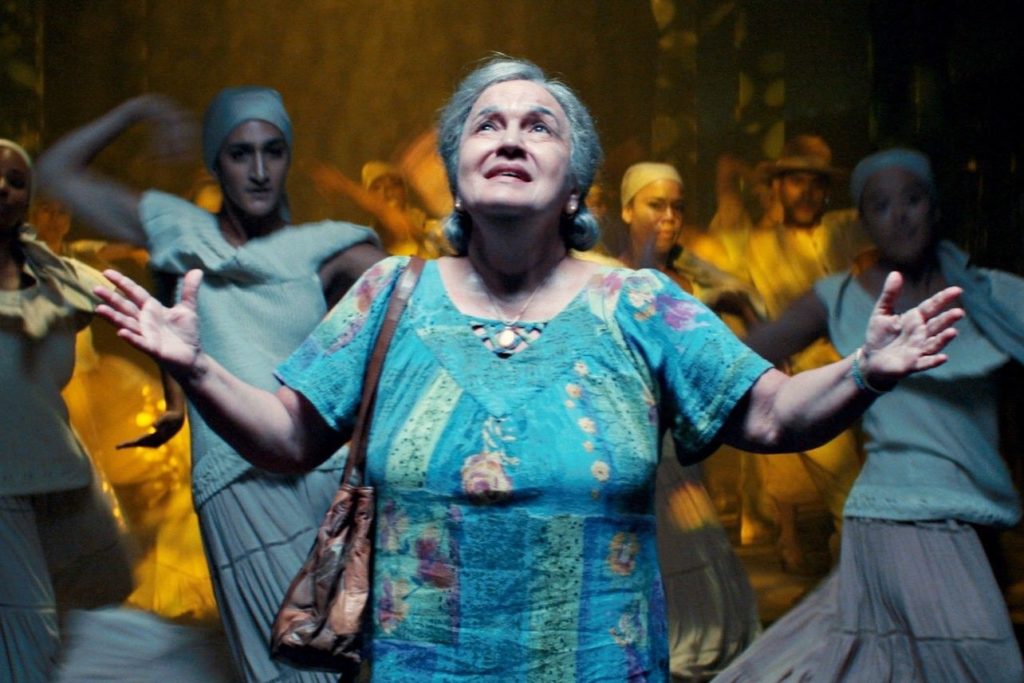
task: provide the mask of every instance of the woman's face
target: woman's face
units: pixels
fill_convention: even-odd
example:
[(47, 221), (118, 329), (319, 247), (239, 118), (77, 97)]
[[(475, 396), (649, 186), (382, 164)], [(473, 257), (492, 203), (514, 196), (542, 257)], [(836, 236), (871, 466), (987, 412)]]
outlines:
[(933, 241), (933, 229), (937, 216), (928, 187), (913, 173), (897, 167), (891, 167), (874, 173), (866, 182), (860, 205), (860, 215), (863, 225), (884, 259), (896, 265), (912, 265), (922, 256)]
[(457, 182), (459, 199), (467, 213), (502, 218), (524, 217), (530, 215), (550, 215), (557, 224), (559, 216), (578, 195), (570, 183), (570, 125), (562, 108), (545, 87), (531, 81), (510, 81), (492, 85), (483, 92), (474, 104), (467, 119), (460, 144)]
[(24, 223), (30, 200), (31, 178), (31, 171), (24, 159), (14, 150), (8, 147), (0, 146), (0, 230), (6, 233)]
[(683, 227), (683, 212), (684, 208), (682, 187), (678, 182), (668, 179), (661, 179), (648, 184), (639, 190), (622, 212), (623, 221), (629, 226), (633, 254), (638, 256), (642, 254), (662, 258), (666, 257), (678, 239)]
[(290, 154), (285, 138), (279, 129), (270, 123), (259, 120), (250, 120), (242, 123), (232, 130), (223, 143), (218, 158), (219, 171), (218, 176), (225, 199), (245, 215), (257, 218), (266, 217), (278, 209), (281, 199), (290, 162)]

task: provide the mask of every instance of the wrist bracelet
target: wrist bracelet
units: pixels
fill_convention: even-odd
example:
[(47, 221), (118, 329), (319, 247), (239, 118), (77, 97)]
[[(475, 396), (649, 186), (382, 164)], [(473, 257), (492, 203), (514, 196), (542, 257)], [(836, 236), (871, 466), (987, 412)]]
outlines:
[(861, 366), (861, 360), (863, 356), (863, 347), (859, 347), (854, 355), (852, 363), (851, 375), (854, 382), (858, 389), (862, 391), (866, 391), (876, 396), (880, 396), (892, 390), (890, 389), (882, 390), (870, 384), (863, 372)]

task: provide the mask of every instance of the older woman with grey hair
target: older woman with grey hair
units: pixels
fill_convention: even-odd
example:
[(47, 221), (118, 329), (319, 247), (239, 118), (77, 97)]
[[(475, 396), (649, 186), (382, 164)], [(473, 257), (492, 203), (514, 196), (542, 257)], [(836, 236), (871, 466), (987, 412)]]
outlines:
[[(457, 210), (448, 227), (458, 255), (427, 262), (384, 362), (367, 457), (367, 475), (377, 489), (371, 655), (373, 680), (557, 681), (666, 680), (668, 673), (664, 599), (656, 558), (653, 488), (661, 434), (671, 429), (681, 461), (696, 462), (721, 440), (765, 452), (820, 442), (860, 414), (874, 399), (854, 378), (880, 384), (939, 364), (958, 310), (941, 312), (958, 291), (946, 291), (898, 319), (888, 307), (899, 290), (899, 275), (893, 275), (867, 333), (864, 354), (790, 380), (740, 343), (716, 316), (655, 271), (614, 268), (576, 259), (569, 249), (591, 246), (597, 237), (583, 203), (600, 155), (591, 119), (574, 93), (528, 62), (499, 57), (484, 63), (464, 80), (441, 117), (441, 145)], [(118, 334), (170, 368), (221, 433), (256, 465), (283, 472), (305, 471), (323, 461), (351, 432), (364, 369), (390, 293), (409, 259), (396, 256), (373, 267), (277, 372), (284, 385), (273, 393), (243, 384), (203, 350), (192, 319), (202, 273), (186, 274), (181, 305), (168, 310), (129, 280), (111, 272), (121, 292), (103, 291), (105, 316), (120, 327)]]
[[(197, 312), (203, 342), (228, 368), (256, 386), (274, 389), (273, 367), (318, 324), (328, 308), (367, 267), (384, 256), (369, 229), (334, 221), (292, 226), (285, 185), (293, 151), (292, 123), (279, 94), (268, 87), (246, 86), (223, 89), (210, 103), (202, 123), (203, 163), (218, 182), (224, 199), (221, 210), (214, 215), (176, 196), (155, 190), (139, 193), (89, 168), (89, 162), (119, 135), (139, 122), (157, 124), (162, 144), (178, 151), (191, 128), (184, 113), (164, 97), (149, 95), (134, 98), (60, 140), (39, 160), (40, 174), (46, 189), (105, 236), (149, 248), (151, 265), (173, 292), (185, 271), (199, 267), (211, 283)], [(188, 406), (192, 454), (192, 492), (219, 609), (237, 669), (248, 681), (331, 680), (328, 674), (296, 671), (272, 661), (267, 650), (270, 626), (285, 589), (302, 562), (341, 473), (339, 457), (304, 475), (279, 476), (250, 466), (205, 420), (193, 405)], [(158, 446), (180, 429), (181, 419), (160, 420), (156, 431), (134, 445)]]

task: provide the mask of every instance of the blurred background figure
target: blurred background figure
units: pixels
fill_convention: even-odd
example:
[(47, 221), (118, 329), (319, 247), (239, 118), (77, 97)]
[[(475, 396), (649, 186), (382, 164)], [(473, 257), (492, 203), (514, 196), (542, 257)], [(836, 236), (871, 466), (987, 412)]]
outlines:
[[(159, 381), (151, 363), (148, 371), (118, 354), (100, 352), (92, 341), (91, 326), (83, 329), (77, 339), (75, 372), (63, 392), (72, 424), (87, 446), (92, 459), (113, 490), (138, 552), (133, 566), (137, 585), (127, 603), (169, 618), (183, 618), (193, 622), (217, 623), (216, 609), (191, 498), (189, 443), (187, 432), (182, 432), (158, 447), (123, 450), (118, 445), (137, 438), (139, 430), (149, 429), (166, 408)], [(56, 253), (73, 252), (94, 268), (122, 267), (124, 258), (136, 263), (147, 260), (146, 250), (131, 245), (97, 240), (63, 241), (71, 224), (71, 215), (57, 201), (39, 200), (32, 213), (42, 228), (38, 231)], [(120, 397), (117, 402), (106, 401), (111, 395)]]
[(726, 252), (718, 240), (696, 229), (685, 229), (685, 205), (682, 179), (672, 165), (643, 161), (629, 167), (623, 177), (620, 195), (622, 219), (628, 236), (626, 247), (619, 259), (631, 267), (652, 267), (663, 271), (686, 291), (696, 296), (710, 306), (738, 316), (749, 323), (757, 317), (757, 311), (761, 306), (752, 288), (716, 265), (727, 261)]
[[(157, 124), (159, 147), (182, 155), (195, 130), (187, 113), (168, 99), (152, 94), (135, 97), (74, 131), (49, 148), (39, 165), (50, 191), (104, 236), (149, 248), (152, 267), (164, 275), (156, 281), (162, 297), (177, 298), (177, 281), (188, 269), (202, 267), (208, 284), (198, 315), (205, 343), (220, 347), (219, 356), (256, 384), (277, 386), (271, 369), (317, 322), (368, 266), (383, 257), (371, 230), (334, 221), (294, 225), (285, 184), (292, 158), (292, 123), (279, 94), (268, 87), (244, 86), (222, 89), (207, 108), (203, 126), (203, 161), (209, 174), (217, 179), (223, 200), (216, 215), (183, 198), (155, 190), (140, 192), (90, 167), (101, 151), (140, 122)], [(317, 528), (338, 484), (342, 454), (304, 476), (282, 477), (249, 466), (193, 412), (189, 412), (192, 494), (222, 622), (238, 675), (252, 681), (303, 680), (328, 681), (333, 677), (321, 672), (297, 671), (269, 659), (269, 627), (288, 583), (305, 558)], [(175, 418), (158, 417), (151, 432), (130, 444), (153, 447), (165, 444), (182, 425), (179, 391), (168, 394), (168, 408)], [(100, 647), (81, 649), (85, 663), (98, 660)], [(111, 631), (100, 626), (91, 629), (99, 638)]]
[[(167, 412), (160, 381), (153, 363), (137, 364), (132, 357), (98, 349), (91, 324), (78, 333), (75, 350), (75, 370), (63, 393), (72, 427), (82, 440), (114, 503), (116, 516), (125, 525), (132, 549), (133, 589), (122, 604), (129, 610), (112, 608), (84, 613), (72, 612), (67, 619), (66, 648), (56, 680), (64, 682), (83, 680), (159, 681), (180, 680), (228, 681), (234, 678), (227, 660), (229, 653), (222, 632), (191, 493), (191, 462), (187, 430), (180, 431), (166, 442), (150, 448), (123, 446), (136, 439), (140, 430), (150, 430)], [(48, 198), (36, 201), (31, 212), (39, 234), (55, 253), (70, 255), (95, 268), (137, 271), (149, 261), (146, 250), (129, 244), (95, 239), (66, 240), (73, 217), (60, 203)], [(93, 640), (99, 634), (121, 634), (114, 642)]]
[[(828, 212), (832, 182), (844, 173), (832, 165), (831, 149), (819, 135), (799, 135), (785, 142), (780, 158), (759, 164), (753, 171), (728, 157), (719, 164), (718, 211), (712, 221), (715, 233), (725, 235), (734, 274), (751, 284), (763, 303), (763, 319), (772, 320), (820, 278), (851, 266), (868, 245), (853, 210)], [(804, 574), (824, 572), (836, 556), (844, 499), (857, 474), (861, 460), (857, 433), (848, 430), (826, 445), (808, 452), (773, 458), (743, 458), (741, 540), (747, 543), (761, 541), (769, 533), (764, 521), (767, 516), (775, 523), (780, 558), (785, 569)], [(839, 359), (833, 348), (824, 338), (788, 360), (787, 369), (792, 372), (819, 367)], [(798, 530), (798, 522), (826, 513), (835, 531)], [(761, 213), (756, 223), (739, 192), (739, 178), (746, 178)]]
[[(1009, 683), (1024, 680), (1021, 653), (985, 546), (998, 529), (1014, 526), (1021, 517), (1020, 498), (1000, 452), (999, 401), (1006, 370), (1024, 359), (1024, 280), (1009, 273), (972, 266), (966, 253), (939, 237), (939, 196), (929, 158), (914, 149), (894, 148), (865, 157), (854, 170), (850, 191), (876, 249), (869, 266), (822, 279), (775, 321), (750, 335), (751, 346), (769, 360), (781, 361), (812, 340), (827, 335), (845, 357), (855, 354), (853, 380), (876, 398), (863, 418), (867, 460), (846, 501), (840, 566), (819, 588), (766, 632), (720, 680), (771, 682), (802, 680), (845, 681), (988, 681)], [(861, 338), (877, 297), (893, 270), (902, 274), (902, 291), (892, 304), (902, 316), (929, 296), (950, 285), (959, 286), (966, 316), (956, 323), (957, 337), (948, 348), (948, 362), (924, 375), (906, 378), (897, 384), (871, 385), (859, 374), (858, 365), (868, 354)]]
[(336, 167), (325, 162), (313, 162), (306, 166), (309, 176), (322, 196), (335, 202), (342, 197), (350, 199), (360, 208), (373, 216), (373, 228), (377, 233), (385, 250), (392, 255), (417, 255), (427, 258), (435, 258), (443, 253), (443, 245), (438, 220), (429, 220), (425, 212), (411, 203), (407, 184), (398, 167), (388, 162), (374, 160), (364, 163), (361, 173), (361, 184), (350, 179)]
[(132, 591), (131, 571), (122, 533), (83, 445), (68, 419), (68, 411), (60, 393), (72, 375), (76, 332), (89, 323), (95, 301), (91, 288), (105, 282), (101, 275), (84, 264), (57, 256), (37, 235), (26, 221), (33, 187), (33, 165), (27, 152), (15, 142), (0, 139), (0, 381), (4, 388), (0, 416), (0, 636), (0, 668), (12, 682), (50, 682), (61, 642), (60, 619), (68, 610), (118, 604)]
[[(760, 632), (756, 600), (743, 566), (735, 555), (703, 482), (702, 465), (682, 466), (677, 459), (673, 439), (665, 437), (662, 444), (655, 485), (658, 555), (665, 587), (668, 616), (670, 667), (674, 681), (706, 682), (745, 649)], [(745, 285), (691, 252), (693, 245), (714, 253), (714, 240), (687, 228), (684, 219), (684, 187), (676, 168), (668, 164), (644, 162), (632, 165), (624, 175), (621, 188), (622, 218), (629, 238), (627, 250), (619, 258), (629, 267), (652, 267), (666, 274), (688, 291), (709, 300), (725, 301), (724, 292), (732, 293), (747, 315), (754, 315)], [(712, 460), (733, 459), (734, 450), (723, 446), (729, 453), (716, 453)]]

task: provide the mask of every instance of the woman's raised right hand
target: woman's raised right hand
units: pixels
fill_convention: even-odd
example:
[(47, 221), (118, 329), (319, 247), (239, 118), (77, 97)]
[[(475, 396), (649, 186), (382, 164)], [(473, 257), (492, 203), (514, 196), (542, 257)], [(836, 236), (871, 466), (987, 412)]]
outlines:
[(180, 302), (171, 308), (165, 307), (143, 287), (117, 271), (107, 270), (103, 274), (117, 287), (117, 291), (98, 286), (93, 292), (104, 302), (95, 309), (97, 314), (117, 327), (117, 335), (136, 348), (151, 356), (176, 376), (185, 377), (192, 371), (201, 353), (197, 312), (198, 291), (202, 278), (202, 270), (191, 270), (184, 276)]

